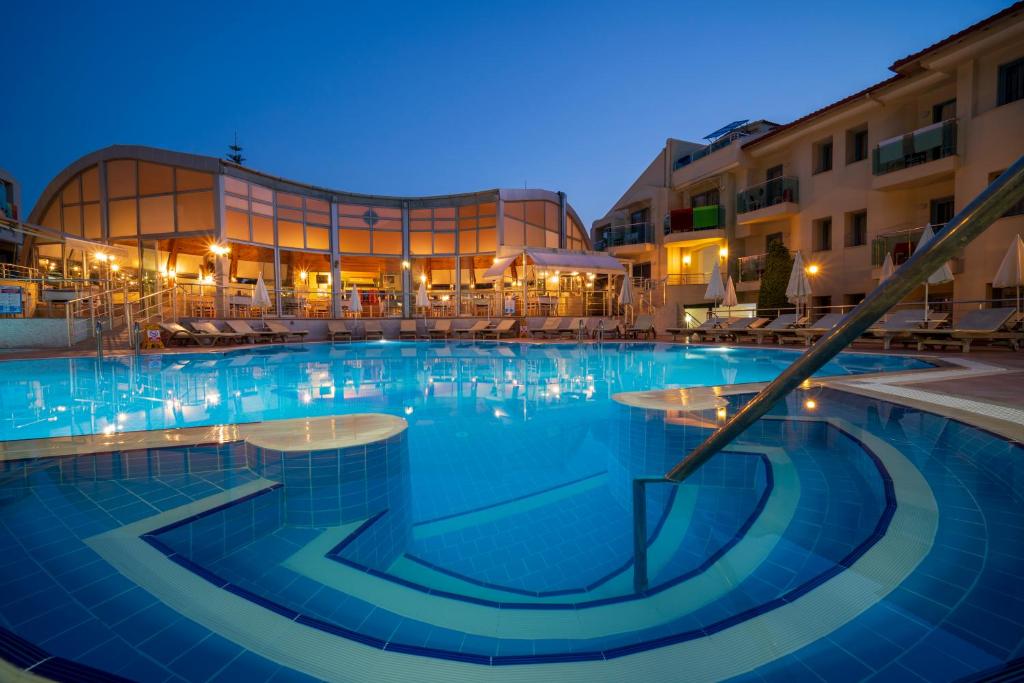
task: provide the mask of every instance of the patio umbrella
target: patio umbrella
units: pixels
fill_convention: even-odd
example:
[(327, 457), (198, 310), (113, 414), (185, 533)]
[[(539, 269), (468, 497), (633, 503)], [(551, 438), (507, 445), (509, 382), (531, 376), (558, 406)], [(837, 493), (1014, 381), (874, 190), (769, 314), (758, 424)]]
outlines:
[(799, 317), (801, 303), (806, 303), (812, 294), (810, 282), (803, 264), (802, 256), (801, 252), (797, 251), (793, 261), (792, 269), (786, 291), (786, 296), (788, 300), (796, 305), (797, 315)]
[[(924, 319), (927, 324), (929, 310), (929, 286), (951, 282), (954, 278), (951, 270), (947, 262), (928, 277), (924, 284), (925, 289), (924, 304)], [(935, 237), (931, 226), (929, 223), (925, 227), (915, 251), (916, 252), (924, 247)]]
[(738, 305), (738, 301), (736, 291), (732, 277), (730, 275), (727, 280), (724, 297), (722, 303), (722, 305), (729, 308), (731, 313), (731, 308)]
[(353, 284), (350, 299), (351, 302), (348, 310), (352, 313), (361, 313), (363, 309), (361, 302), (360, 294), (355, 284)]
[(887, 253), (882, 266), (878, 284), (880, 284), (888, 279), (892, 275), (895, 270), (895, 267), (893, 262), (891, 253)]
[(992, 283), (993, 288), (1003, 288), (1016, 287), (1016, 306), (1019, 312), (1021, 308), (1021, 288), (1024, 283), (1024, 241), (1018, 233), (1014, 238), (1002, 262)]
[(630, 306), (634, 304), (634, 292), (632, 284), (632, 280), (628, 275), (623, 278), (622, 285), (618, 297), (618, 302), (621, 307)]
[(261, 310), (269, 308), (271, 304), (269, 294), (261, 273), (260, 273), (253, 291), (251, 299), (251, 306)]
[(719, 301), (724, 298), (725, 292), (720, 271), (719, 263), (715, 261), (707, 289), (704, 295), (704, 299), (715, 302), (716, 308)]
[(421, 280), (416, 296), (415, 305), (419, 308), (423, 308), (425, 314), (430, 305), (429, 298), (427, 292), (425, 280)]

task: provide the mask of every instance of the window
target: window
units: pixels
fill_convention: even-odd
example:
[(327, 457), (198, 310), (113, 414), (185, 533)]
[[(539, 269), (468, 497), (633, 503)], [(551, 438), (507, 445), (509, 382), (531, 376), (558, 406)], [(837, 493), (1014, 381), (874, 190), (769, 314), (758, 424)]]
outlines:
[(770, 251), (773, 243), (777, 242), (784, 244), (784, 237), (782, 232), (777, 232), (765, 236), (765, 251), (766, 253)]
[(998, 95), (997, 106), (1001, 106), (1024, 98), (1024, 57), (998, 67)]
[(867, 211), (858, 211), (846, 214), (846, 237), (845, 246), (849, 247), (864, 246), (867, 242)]
[(709, 206), (718, 206), (720, 197), (718, 189), (713, 189), (705, 192), (693, 195), (691, 201), (691, 206), (694, 208)]
[(864, 125), (848, 130), (846, 134), (847, 147), (846, 152), (846, 164), (852, 164), (867, 159), (868, 155), (868, 129), (866, 123)]
[(956, 118), (956, 99), (952, 99), (934, 105), (932, 109), (932, 122), (937, 123)]
[(865, 293), (848, 293), (844, 295), (844, 306), (854, 306), (858, 305), (863, 301), (865, 297)]
[(929, 223), (936, 228), (943, 226), (954, 216), (954, 197), (951, 196), (934, 199), (930, 201), (930, 214)]
[[(1003, 214), (1003, 217), (1007, 217), (1017, 215), (1024, 215), (1024, 199), (1023, 199), (1011, 207), (1007, 212)], [(990, 173), (988, 179), (989, 183), (993, 182), (1000, 175), (1006, 170), (1005, 170), (992, 173)]]
[(816, 220), (812, 224), (812, 247), (813, 251), (826, 251), (831, 250), (832, 240), (832, 221), (831, 217), (826, 217)]
[(651, 276), (651, 262), (645, 262), (643, 263), (635, 263), (632, 267), (632, 276), (636, 278), (645, 278), (649, 279)]
[(771, 167), (766, 170), (766, 181), (770, 181), (776, 178), (779, 178), (783, 176), (783, 166), (784, 165), (781, 164)]
[(820, 173), (832, 170), (833, 143), (831, 137), (816, 143), (812, 146), (813, 160), (813, 173)]

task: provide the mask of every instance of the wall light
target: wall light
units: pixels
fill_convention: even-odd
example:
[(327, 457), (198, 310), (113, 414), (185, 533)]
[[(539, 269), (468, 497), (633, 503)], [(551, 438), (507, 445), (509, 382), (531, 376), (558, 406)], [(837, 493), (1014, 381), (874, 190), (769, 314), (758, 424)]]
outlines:
[(727, 418), (727, 409), (724, 407), (719, 407), (716, 411), (716, 416), (718, 420), (723, 421)]
[(809, 275), (817, 275), (820, 269), (817, 264), (810, 264), (806, 270)]
[(167, 271), (167, 277), (170, 279), (174, 279), (176, 276), (176, 270), (172, 269), (171, 269)]
[(688, 253), (682, 256), (682, 264), (687, 267), (691, 265), (691, 255)]
[(224, 256), (231, 252), (230, 247), (214, 243), (209, 246), (209, 252), (216, 256)]
[(117, 264), (112, 264), (110, 267), (111, 272), (117, 273), (120, 269), (120, 266)]
[(411, 262), (407, 260), (403, 260), (402, 262), (401, 260), (401, 265), (402, 269), (407, 270), (411, 269)]
[(94, 260), (101, 262), (105, 262), (108, 258), (107, 254), (101, 252), (97, 252), (93, 254)]
[(300, 270), (299, 275), (299, 277), (301, 281), (306, 282), (308, 277), (308, 273), (304, 270)]
[(549, 283), (553, 285), (555, 285), (559, 284), (559, 279), (558, 275), (551, 275), (549, 279)]
[(720, 248), (719, 253), (719, 257), (722, 259), (726, 259), (728, 256), (729, 252), (728, 247), (724, 246)]
[(817, 407), (817, 402), (813, 399), (807, 399), (804, 403), (805, 410), (814, 411)]
[(427, 281), (427, 277), (425, 273), (421, 273), (420, 278), (420, 280), (422, 283), (426, 283)]

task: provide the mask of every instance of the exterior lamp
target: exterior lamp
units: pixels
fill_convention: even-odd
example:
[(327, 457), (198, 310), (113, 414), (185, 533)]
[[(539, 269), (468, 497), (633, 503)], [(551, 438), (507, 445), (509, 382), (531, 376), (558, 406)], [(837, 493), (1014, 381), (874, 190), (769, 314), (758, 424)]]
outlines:
[(724, 407), (719, 407), (716, 411), (716, 416), (719, 421), (724, 421), (727, 416), (727, 409)]
[(817, 264), (810, 264), (806, 269), (808, 274), (813, 276), (818, 274), (820, 269)]
[(551, 275), (549, 279), (549, 283), (553, 285), (557, 285), (559, 282), (559, 277), (556, 275)]
[(107, 261), (107, 254), (100, 252), (96, 252), (93, 256), (95, 261), (103, 262)]
[(401, 268), (404, 270), (408, 270), (412, 267), (410, 261), (406, 260), (402, 260), (401, 263)]
[(306, 282), (308, 277), (308, 275), (307, 271), (303, 270), (302, 269), (299, 273), (299, 277), (301, 281)]
[(426, 283), (427, 281), (427, 277), (425, 273), (421, 273), (420, 278), (420, 280), (422, 283)]
[(817, 402), (813, 399), (807, 399), (804, 403), (805, 410), (814, 411), (817, 407)]
[(117, 264), (111, 264), (110, 269), (111, 271), (116, 273), (120, 270), (120, 266)]
[(721, 259), (725, 259), (728, 257), (728, 253), (729, 253), (728, 247), (724, 246), (719, 249), (719, 256)]
[(230, 251), (230, 247), (215, 243), (210, 245), (209, 250), (212, 254), (219, 257), (227, 255)]
[(689, 253), (682, 255), (682, 264), (685, 266), (689, 267), (691, 264), (691, 255)]
[(174, 279), (176, 276), (176, 270), (172, 269), (171, 269), (167, 271), (167, 277), (170, 279)]

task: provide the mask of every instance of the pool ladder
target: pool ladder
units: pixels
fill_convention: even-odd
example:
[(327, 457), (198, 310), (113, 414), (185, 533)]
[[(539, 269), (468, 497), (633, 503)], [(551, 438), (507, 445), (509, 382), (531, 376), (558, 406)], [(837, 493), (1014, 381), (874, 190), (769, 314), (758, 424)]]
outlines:
[(832, 329), (755, 396), (724, 424), (665, 474), (663, 479), (636, 479), (633, 486), (634, 548), (634, 590), (639, 593), (647, 589), (646, 485), (655, 482), (680, 483), (743, 432), (861, 335), (893, 306), (902, 300), (1016, 204), (1024, 199), (1024, 156), (1022, 156), (958, 213), (932, 241), (918, 250), (887, 279), (877, 287)]

